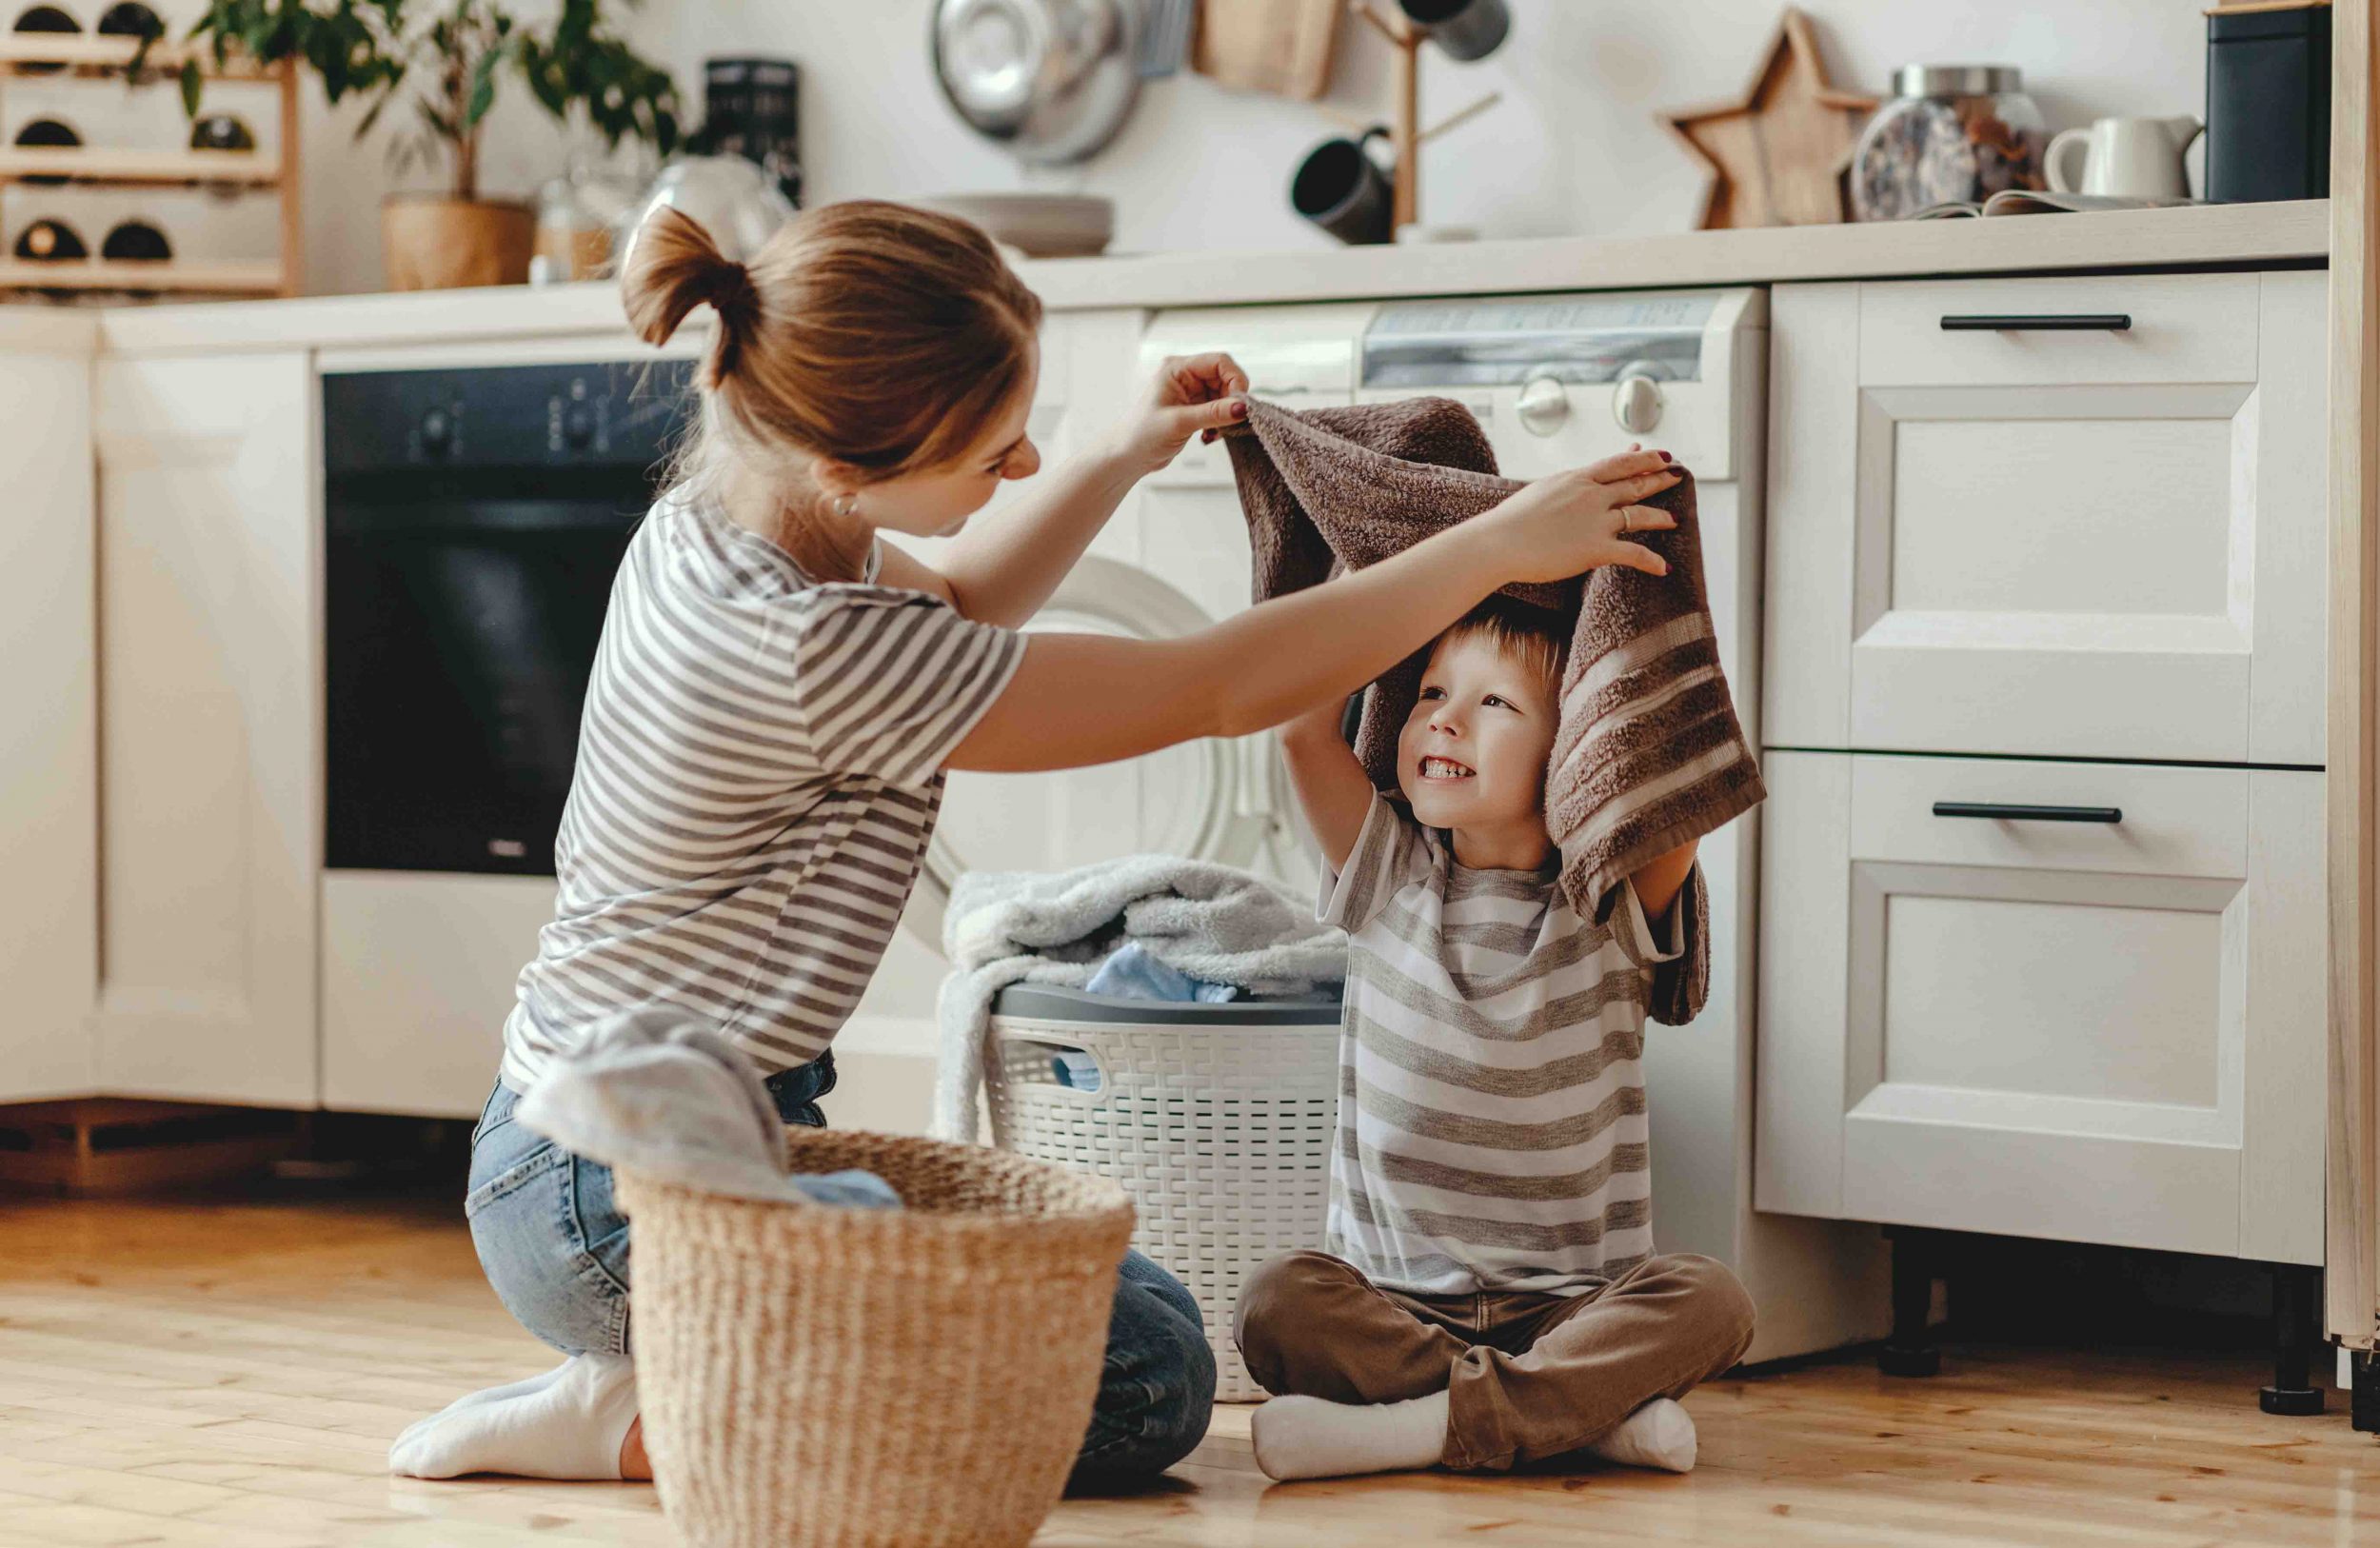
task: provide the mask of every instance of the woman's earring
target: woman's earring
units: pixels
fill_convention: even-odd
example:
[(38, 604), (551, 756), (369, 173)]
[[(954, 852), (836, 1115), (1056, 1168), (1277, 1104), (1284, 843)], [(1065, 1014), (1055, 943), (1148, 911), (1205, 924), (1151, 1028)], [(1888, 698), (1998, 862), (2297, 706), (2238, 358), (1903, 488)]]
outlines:
[(830, 504), (830, 508), (838, 518), (847, 519), (856, 514), (858, 506), (856, 494), (847, 491), (834, 497)]

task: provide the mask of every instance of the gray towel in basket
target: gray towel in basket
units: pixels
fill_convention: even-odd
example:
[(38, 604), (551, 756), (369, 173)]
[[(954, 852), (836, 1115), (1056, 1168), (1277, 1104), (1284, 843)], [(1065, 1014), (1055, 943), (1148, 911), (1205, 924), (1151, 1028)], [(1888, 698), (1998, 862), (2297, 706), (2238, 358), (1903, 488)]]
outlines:
[(517, 1121), (577, 1155), (681, 1185), (732, 1197), (870, 1208), (899, 1208), (902, 1201), (883, 1180), (863, 1170), (792, 1176), (783, 1121), (757, 1066), (722, 1034), (667, 1006), (625, 1012), (599, 1025), (583, 1046), (557, 1059), (514, 1109)]
[(1163, 855), (1135, 855), (1059, 873), (970, 873), (961, 878), (945, 911), (943, 946), (953, 969), (940, 991), (941, 1053), (935, 1105), (936, 1134), (947, 1139), (975, 1141), (992, 1001), (1002, 988), (1022, 981), (1081, 987), (1123, 941), (1137, 941), (1154, 957), (1196, 980), (1234, 984), (1252, 995), (1304, 996), (1344, 982), (1347, 947), (1343, 931), (1316, 923), (1311, 909), (1292, 902), (1266, 880), (1236, 867)]

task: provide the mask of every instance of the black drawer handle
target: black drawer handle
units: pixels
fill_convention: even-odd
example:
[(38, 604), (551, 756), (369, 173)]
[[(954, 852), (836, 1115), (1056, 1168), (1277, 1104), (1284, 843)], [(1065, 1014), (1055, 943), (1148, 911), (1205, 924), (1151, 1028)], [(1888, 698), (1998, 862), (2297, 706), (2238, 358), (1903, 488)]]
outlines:
[(2119, 824), (2123, 818), (2120, 808), (2061, 805), (2042, 805), (1939, 801), (1933, 804), (1932, 811), (1935, 817), (2073, 823)]
[(2029, 330), (2070, 331), (2128, 331), (2132, 324), (2129, 314), (2110, 313), (2106, 314), (1953, 314), (1941, 316), (1940, 327), (1945, 331), (2007, 331)]

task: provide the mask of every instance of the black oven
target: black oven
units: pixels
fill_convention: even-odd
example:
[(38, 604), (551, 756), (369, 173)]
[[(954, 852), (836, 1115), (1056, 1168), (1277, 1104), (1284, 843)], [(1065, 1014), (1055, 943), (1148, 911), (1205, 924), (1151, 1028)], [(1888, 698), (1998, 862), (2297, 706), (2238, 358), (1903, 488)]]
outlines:
[(552, 875), (554, 839), (573, 771), (584, 695), (619, 560), (647, 507), (686, 408), (687, 365), (644, 363), (366, 372), (326, 377), (323, 420), (326, 473), (327, 864), (335, 868)]

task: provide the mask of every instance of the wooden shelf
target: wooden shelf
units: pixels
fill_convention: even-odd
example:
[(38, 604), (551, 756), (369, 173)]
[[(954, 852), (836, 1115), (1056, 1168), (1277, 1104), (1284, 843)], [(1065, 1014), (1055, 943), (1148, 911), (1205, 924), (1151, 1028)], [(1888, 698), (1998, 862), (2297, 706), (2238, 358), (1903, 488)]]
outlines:
[(271, 260), (249, 261), (154, 262), (106, 259), (43, 263), (0, 257), (0, 291), (18, 289), (111, 290), (269, 296), (283, 292), (281, 265)]
[(99, 149), (0, 147), (0, 184), (60, 179), (81, 184), (152, 185), (195, 185), (227, 182), (268, 186), (279, 180), (279, 163), (256, 151), (179, 150), (150, 151)]
[[(130, 37), (41, 33), (0, 33), (0, 69), (24, 73), (30, 69), (63, 69), (80, 73), (120, 73), (130, 64), (139, 41)], [(195, 59), (208, 79), (259, 81), (275, 79), (279, 70), (235, 60), (227, 67), (216, 67), (209, 48), (203, 45), (195, 48), (161, 41), (150, 51), (146, 69), (159, 77), (180, 69), (185, 60)]]

